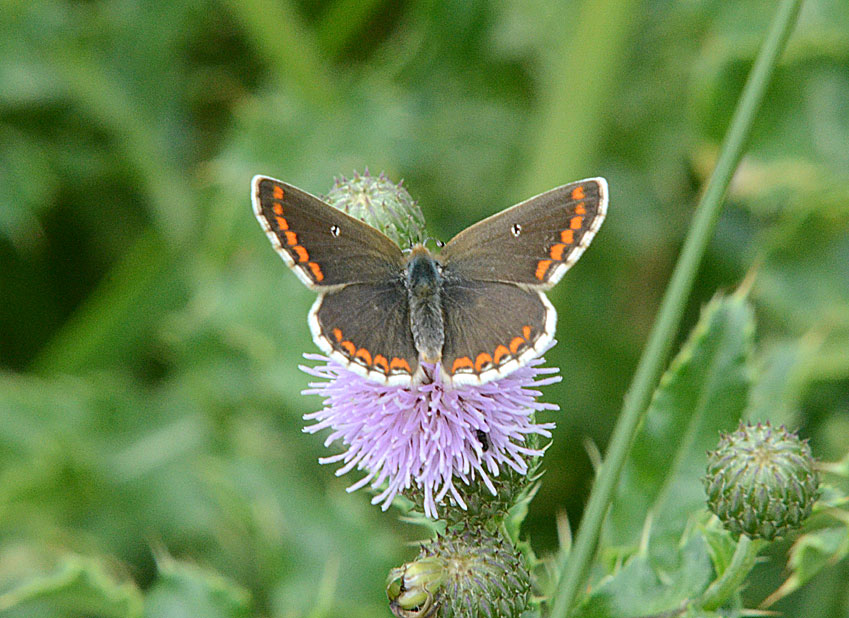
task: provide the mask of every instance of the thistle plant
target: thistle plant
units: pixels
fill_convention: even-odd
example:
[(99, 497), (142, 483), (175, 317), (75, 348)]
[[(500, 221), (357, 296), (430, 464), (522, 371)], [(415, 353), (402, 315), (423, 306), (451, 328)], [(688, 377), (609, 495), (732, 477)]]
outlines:
[[(386, 584), (389, 606), (396, 616), (470, 617), (485, 616), (706, 615), (736, 600), (763, 544), (800, 527), (811, 513), (817, 490), (809, 448), (784, 430), (772, 430), (768, 424), (741, 427), (712, 452), (705, 483), (711, 507), (729, 527), (730, 536), (688, 521), (706, 510), (697, 475), (687, 459), (666, 457), (669, 451), (690, 452), (742, 417), (752, 382), (750, 366), (754, 321), (745, 286), (735, 295), (712, 300), (688, 340), (654, 390), (683, 311), (685, 301), (769, 77), (792, 26), (799, 3), (787, 0), (780, 10), (746, 90), (700, 207), (594, 488), (574, 546), (563, 549), (556, 560), (539, 561), (517, 534), (522, 515), (508, 525), (506, 514), (522, 500), (526, 504), (553, 425), (535, 420), (536, 414), (556, 407), (539, 401), (537, 388), (558, 379), (539, 357), (506, 377), (475, 387), (444, 383), (439, 365), (425, 367), (425, 380), (408, 385), (383, 385), (370, 382), (327, 357), (309, 356), (317, 365), (302, 368), (316, 379), (305, 393), (323, 396), (324, 408), (307, 416), (307, 432), (330, 431), (325, 444), (341, 443), (342, 451), (321, 461), (341, 464), (337, 475), (357, 469), (364, 474), (350, 489), (369, 486), (376, 494), (372, 501), (386, 510), (397, 496), (403, 495), (427, 518), (446, 518), (433, 539), (423, 542), (418, 558), (391, 571)], [(330, 198), (334, 205), (369, 221), (401, 245), (419, 243), (424, 236), (419, 210), (409, 210), (412, 200), (381, 176), (379, 183), (355, 173), (353, 181), (337, 181)], [(590, 565), (603, 521), (609, 522), (599, 550), (618, 558), (608, 563), (606, 576), (577, 593)], [(633, 576), (650, 581), (658, 555), (669, 561), (665, 585), (644, 590), (634, 587)], [(644, 537), (639, 552), (627, 543), (637, 535)], [(385, 216), (375, 204), (387, 206)]]
[(520, 616), (527, 609), (531, 590), (530, 575), (521, 557), (501, 535), (488, 533), (479, 527), (457, 531), (450, 531), (422, 545), (419, 558), (391, 571), (388, 578), (387, 593), (393, 613), (400, 618), (439, 616), (445, 618), (457, 618), (475, 616)]
[[(845, 574), (849, 555), (849, 114), (849, 4), (840, 0), (752, 2), (279, 2), (173, 3), (11, 3), (0, 12), (3, 24), (0, 229), (0, 617), (163, 617), (654, 618), (848, 615)], [(560, 187), (559, 199), (535, 201), (533, 216), (504, 227), (500, 238), (461, 231), (453, 248), (430, 237), (488, 214), (565, 181), (599, 173), (607, 177)], [(279, 264), (247, 210), (246, 171), (273, 171), (324, 192), (323, 199), (262, 176), (251, 185), (256, 214), (273, 245), (307, 289)], [(610, 195), (610, 221), (563, 287), (541, 297), (587, 245)], [(408, 178), (365, 172), (331, 182), (329, 173), (380, 160)], [(574, 205), (565, 226), (537, 233), (565, 201)], [(474, 277), (447, 277), (458, 247)], [(523, 280), (492, 280), (494, 266)]]
[[(343, 452), (320, 459), (320, 463), (341, 463), (337, 476), (356, 469), (365, 473), (348, 491), (368, 486), (377, 493), (371, 501), (387, 511), (397, 496), (405, 495), (426, 518), (439, 519), (441, 509), (449, 525), (431, 541), (423, 544), (419, 559), (391, 571), (386, 592), (395, 616), (439, 616), (443, 618), (519, 616), (529, 607), (530, 573), (524, 559), (501, 525), (507, 513), (526, 493), (537, 476), (531, 475), (546, 447), (539, 441), (550, 439), (553, 422), (536, 422), (536, 413), (558, 409), (554, 405), (538, 401), (539, 388), (561, 380), (555, 368), (544, 367), (544, 358), (532, 358), (504, 376), (478, 384), (457, 384), (448, 379), (439, 364), (422, 363), (423, 377), (398, 385), (373, 380), (329, 357), (307, 353), (306, 358), (318, 364), (300, 367), (314, 379), (304, 394), (322, 396), (325, 407), (303, 418), (315, 422), (304, 429), (308, 434), (330, 429), (325, 445), (340, 441)], [(369, 223), (402, 246), (419, 244), (425, 236), (420, 212), (404, 188), (390, 183), (382, 173), (376, 180), (366, 173), (337, 181), (328, 199), (331, 205)], [(544, 353), (554, 342), (539, 351)]]
[(425, 220), (420, 208), (400, 182), (396, 184), (390, 181), (382, 171), (378, 176), (372, 176), (367, 169), (362, 173), (354, 172), (352, 178), (339, 177), (325, 197), (327, 203), (381, 231), (395, 243), (403, 247), (409, 247), (425, 241)]
[(441, 504), (447, 501), (463, 510), (467, 509), (466, 493), (480, 490), (481, 485), (491, 496), (497, 496), (495, 481), (508, 469), (524, 476), (528, 470), (528, 460), (542, 456), (543, 448), (533, 446), (535, 437), (551, 438), (552, 422), (537, 423), (535, 412), (557, 409), (554, 405), (537, 401), (538, 388), (560, 380), (553, 368), (542, 367), (543, 359), (538, 359), (502, 379), (479, 386), (452, 387), (441, 382), (437, 366), (429, 372), (436, 380), (410, 386), (390, 386), (371, 381), (320, 355), (307, 355), (308, 359), (322, 364), (301, 368), (317, 380), (304, 393), (324, 397), (324, 408), (304, 417), (315, 422), (304, 430), (310, 433), (331, 429), (325, 445), (340, 441), (345, 451), (320, 459), (321, 463), (342, 463), (336, 474), (342, 475), (356, 468), (366, 474), (349, 488), (349, 492), (368, 485), (379, 492), (371, 501), (387, 510), (398, 493), (420, 502), (424, 515), (438, 519)]
[[(357, 470), (362, 476), (349, 487), (349, 492), (368, 486), (374, 494), (372, 501), (386, 511), (400, 497), (426, 521), (441, 520), (434, 537), (422, 543), (418, 557), (388, 573), (386, 592), (390, 610), (399, 617), (445, 618), (544, 616), (552, 594), (550, 573), (557, 573), (557, 563), (539, 560), (518, 534), (524, 510), (511, 519), (510, 512), (531, 499), (554, 422), (535, 418), (558, 407), (540, 400), (540, 388), (560, 380), (556, 368), (545, 367), (543, 357), (534, 358), (505, 376), (479, 384), (456, 384), (447, 379), (439, 364), (422, 364), (422, 378), (399, 384), (376, 381), (330, 356), (305, 354), (310, 363), (300, 368), (313, 378), (303, 394), (321, 396), (324, 407), (305, 415), (307, 433), (328, 432), (324, 446), (340, 445), (338, 453), (321, 458), (320, 463), (339, 464), (337, 476)], [(723, 434), (719, 447), (709, 453), (705, 483), (709, 506), (738, 541), (730, 563), (714, 562), (715, 580), (688, 576), (673, 588), (679, 603), (670, 605), (668, 590), (659, 599), (646, 594), (642, 613), (665, 612), (669, 615), (714, 611), (730, 601), (746, 579), (765, 543), (799, 528), (811, 513), (817, 494), (817, 480), (809, 447), (783, 428), (776, 430), (768, 424), (741, 425), (736, 432)], [(663, 455), (672, 444), (689, 451), (687, 441), (715, 440), (712, 430), (740, 417), (752, 378), (748, 369), (754, 323), (745, 288), (733, 296), (712, 300), (691, 336), (661, 380), (648, 411), (648, 423), (637, 435), (623, 473), (632, 480), (664, 468)], [(695, 547), (701, 538), (715, 544), (718, 540), (706, 529), (685, 527), (682, 513), (704, 510), (704, 498), (682, 487), (674, 504), (663, 500), (662, 485), (698, 481), (688, 471), (672, 466), (666, 472), (667, 478), (642, 479), (639, 501), (620, 486), (609, 516), (611, 531), (620, 536), (637, 527), (660, 539), (680, 533), (673, 546)], [(332, 192), (332, 205), (364, 219), (403, 246), (417, 244), (425, 235), (420, 213), (406, 191), (382, 175), (376, 180), (366, 173), (337, 181)], [(575, 610), (578, 615), (595, 616), (599, 600), (614, 593), (619, 569), (612, 570), (610, 579), (589, 592)], [(636, 555), (625, 560), (628, 569), (651, 569), (651, 563)], [(604, 540), (608, 550), (627, 557), (612, 538)], [(661, 551), (662, 541), (648, 544), (649, 552)]]
[(819, 494), (819, 480), (808, 444), (783, 428), (772, 428), (769, 422), (753, 424), (741, 422), (736, 432), (723, 434), (716, 449), (708, 453), (708, 462), (704, 483), (709, 508), (719, 519), (724, 527), (740, 540), (726, 569), (703, 594), (697, 605), (703, 609), (712, 610), (719, 608), (735, 593), (753, 568), (758, 554), (766, 543), (800, 528), (811, 513), (813, 505)]
[[(557, 406), (539, 402), (539, 388), (560, 379), (541, 357), (554, 344), (556, 312), (544, 294), (584, 252), (606, 216), (609, 190), (604, 178), (591, 178), (552, 189), (463, 231), (446, 244), (438, 258), (426, 246), (423, 214), (404, 187), (366, 173), (337, 181), (325, 202), (274, 178), (254, 176), (252, 198), (255, 215), (277, 252), (307, 286), (319, 293), (308, 318), (314, 341), (326, 355), (306, 355), (315, 364), (301, 368), (314, 379), (303, 394), (322, 396), (324, 407), (305, 416), (308, 434), (327, 430), (326, 447), (338, 443), (340, 451), (319, 461), (341, 464), (336, 473), (361, 472), (349, 491), (369, 486), (384, 512), (402, 495), (425, 522), (445, 518), (416, 560), (391, 571), (387, 591), (390, 608), (397, 616), (513, 618), (550, 611), (551, 616), (627, 614), (633, 607), (608, 612), (620, 586), (633, 596), (631, 577), (651, 582), (658, 562), (677, 577), (644, 592), (638, 613), (670, 615), (715, 611), (734, 600), (763, 544), (802, 526), (817, 496), (817, 480), (808, 446), (768, 424), (742, 427), (710, 454), (706, 487), (710, 506), (737, 540), (732, 558), (715, 533), (688, 520), (705, 509), (694, 471), (704, 466), (691, 452), (744, 415), (753, 378), (750, 359), (755, 327), (746, 281), (733, 296), (716, 296), (665, 373), (661, 374), (694, 277), (768, 81), (798, 10), (798, 2), (784, 1), (745, 89), (685, 244), (572, 548), (545, 564), (519, 536), (523, 505), (527, 506), (553, 424), (535, 416)], [(589, 587), (578, 604), (575, 599), (598, 543), (610, 572)], [(598, 539), (606, 520), (606, 538)]]

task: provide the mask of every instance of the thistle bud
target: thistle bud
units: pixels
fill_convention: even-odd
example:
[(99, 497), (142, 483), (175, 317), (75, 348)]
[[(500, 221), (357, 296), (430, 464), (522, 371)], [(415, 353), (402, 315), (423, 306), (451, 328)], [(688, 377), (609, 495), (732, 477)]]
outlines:
[(419, 559), (391, 571), (387, 591), (394, 616), (407, 618), (519, 618), (528, 607), (530, 591), (530, 576), (520, 556), (507, 540), (480, 529), (467, 531), (449, 531), (423, 546)]
[(736, 535), (743, 534), (753, 539), (759, 538), (773, 540), (800, 526), (809, 515), (818, 494), (818, 481), (809, 445), (783, 427), (773, 428), (768, 423), (754, 425), (741, 423), (736, 432), (722, 435), (717, 449), (708, 453), (707, 473), (704, 482), (710, 510), (717, 515), (727, 529)]
[(382, 173), (377, 177), (372, 177), (367, 170), (364, 174), (355, 173), (352, 179), (341, 178), (336, 180), (333, 187), (325, 198), (329, 204), (381, 231), (402, 248), (406, 248), (423, 242), (425, 234), (425, 220), (420, 208), (401, 184), (394, 184)]

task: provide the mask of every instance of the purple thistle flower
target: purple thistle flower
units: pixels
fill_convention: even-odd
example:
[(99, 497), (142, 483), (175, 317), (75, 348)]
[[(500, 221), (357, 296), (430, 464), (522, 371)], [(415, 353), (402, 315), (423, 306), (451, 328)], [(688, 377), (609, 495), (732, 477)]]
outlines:
[(301, 370), (323, 381), (313, 382), (302, 394), (316, 394), (324, 397), (324, 409), (303, 416), (305, 420), (316, 421), (303, 430), (308, 433), (315, 433), (326, 428), (333, 430), (324, 442), (326, 447), (340, 439), (346, 450), (340, 454), (319, 459), (320, 463), (344, 463), (335, 473), (339, 477), (355, 468), (366, 471), (366, 475), (347, 489), (352, 492), (369, 484), (374, 489), (387, 485), (372, 501), (386, 511), (397, 494), (417, 486), (423, 494), (425, 515), (438, 519), (437, 505), (447, 496), (465, 510), (466, 505), (455, 483), (455, 477), (467, 485), (478, 477), (494, 496), (496, 489), (490, 477), (498, 477), (502, 465), (524, 475), (529, 469), (525, 458), (542, 455), (545, 449), (527, 446), (526, 435), (537, 434), (550, 439), (553, 423), (534, 423), (533, 416), (536, 411), (559, 409), (556, 405), (535, 401), (541, 394), (536, 388), (560, 381), (556, 368), (543, 368), (544, 359), (538, 358), (502, 378), (479, 385), (452, 386), (441, 381), (438, 366), (424, 367), (431, 380), (413, 386), (390, 386), (364, 378), (322, 355), (305, 354), (305, 358), (323, 363), (314, 367), (301, 366)]

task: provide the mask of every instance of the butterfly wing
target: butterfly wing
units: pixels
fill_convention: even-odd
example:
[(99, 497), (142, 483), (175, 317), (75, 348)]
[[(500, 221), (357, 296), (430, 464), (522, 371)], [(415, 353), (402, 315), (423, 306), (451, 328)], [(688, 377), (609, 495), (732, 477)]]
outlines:
[(407, 295), (403, 280), (404, 260), (402, 252), (391, 240), (374, 228), (351, 217), (298, 188), (268, 177), (256, 176), (251, 183), (254, 212), (275, 249), (305, 284), (320, 293), (309, 314), (309, 322), (315, 343), (333, 359), (353, 371), (372, 380), (395, 384), (409, 383), (418, 367), (418, 354), (412, 340)]
[(596, 234), (605, 216), (607, 208), (607, 182), (602, 178), (592, 178), (568, 184), (546, 192), (490, 217), (466, 229), (447, 243), (441, 254), (444, 264), (465, 278), (481, 281), (500, 281), (547, 289), (554, 285), (578, 259)]
[(607, 206), (607, 184), (603, 178), (592, 178), (565, 185), (537, 196), (473, 225), (448, 242), (441, 254), (444, 282), (442, 292), (445, 323), (445, 340), (442, 359), (443, 370), (454, 383), (481, 383), (507, 375), (543, 352), (555, 335), (556, 311), (542, 292), (553, 286), (577, 260), (592, 240), (605, 217)]
[(278, 253), (308, 287), (319, 290), (324, 287), (385, 280), (403, 270), (404, 259), (401, 250), (386, 236), (374, 228), (336, 209), (314, 196), (286, 183), (264, 176), (255, 176), (252, 182), (252, 198), (255, 215)]

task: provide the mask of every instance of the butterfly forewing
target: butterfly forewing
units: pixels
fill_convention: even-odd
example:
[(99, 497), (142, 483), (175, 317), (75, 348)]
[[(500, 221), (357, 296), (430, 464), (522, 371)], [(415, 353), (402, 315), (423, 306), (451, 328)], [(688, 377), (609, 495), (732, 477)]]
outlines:
[(593, 238), (605, 217), (607, 205), (607, 184), (603, 178), (593, 178), (565, 185), (537, 196), (490, 217), (466, 229), (448, 242), (441, 254), (445, 267), (465, 279), (516, 283), (546, 289), (554, 285), (580, 256)]
[(256, 176), (252, 183), (252, 195), (255, 214), (276, 249), (304, 283), (313, 288), (342, 285), (358, 282), (384, 281), (399, 274), (403, 270), (404, 258), (399, 248), (386, 236), (372, 227), (345, 214), (312, 195), (285, 183), (263, 176)]

